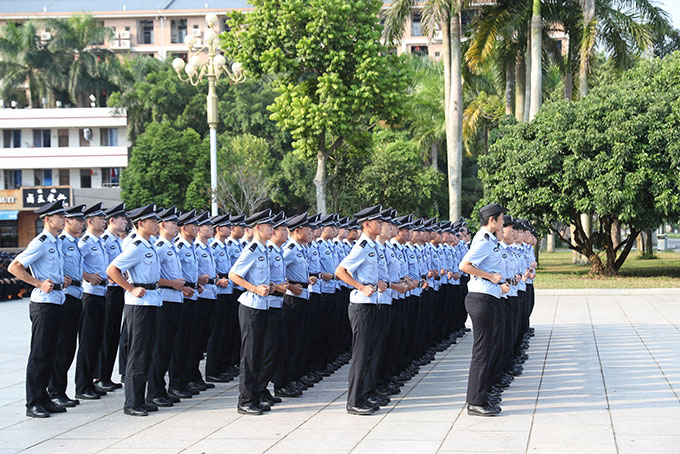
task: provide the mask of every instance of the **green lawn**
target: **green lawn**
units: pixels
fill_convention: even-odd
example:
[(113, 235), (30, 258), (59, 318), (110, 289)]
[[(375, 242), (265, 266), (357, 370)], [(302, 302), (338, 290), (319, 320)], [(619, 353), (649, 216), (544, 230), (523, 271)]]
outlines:
[(616, 277), (606, 277), (590, 276), (588, 267), (571, 264), (572, 251), (567, 252), (545, 253), (540, 253), (540, 262), (535, 283), (535, 289), (568, 289), (591, 288), (676, 288), (680, 287), (680, 253), (672, 252), (657, 253), (657, 258), (644, 260), (639, 259), (636, 252), (632, 252)]

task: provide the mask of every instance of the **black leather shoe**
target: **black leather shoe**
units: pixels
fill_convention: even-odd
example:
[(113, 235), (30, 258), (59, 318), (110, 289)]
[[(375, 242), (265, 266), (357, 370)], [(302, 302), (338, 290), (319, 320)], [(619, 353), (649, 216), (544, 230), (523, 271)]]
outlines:
[(135, 408), (124, 407), (123, 412), (124, 410), (124, 414), (132, 416), (146, 416), (149, 414), (148, 413), (143, 407)]
[(192, 394), (191, 392), (175, 389), (170, 389), (168, 390), (168, 394), (171, 398), (174, 397), (180, 399), (185, 399), (192, 398)]
[(237, 407), (237, 411), (239, 414), (248, 415), (261, 415), (263, 414), (263, 410), (259, 407), (257, 407), (249, 405), (240, 405), (240, 403)]
[(198, 395), (200, 392), (200, 390), (190, 384), (188, 384), (184, 390), (189, 393), (193, 395)]
[(100, 399), (101, 396), (97, 393), (93, 391), (90, 390), (83, 393), (78, 394), (77, 393), (75, 397), (78, 399), (87, 400), (96, 400)]
[(50, 413), (62, 413), (67, 411), (65, 407), (59, 404), (50, 401), (46, 403), (42, 406)]
[(263, 400), (265, 400), (271, 404), (274, 405), (272, 404), (282, 403), (282, 399), (279, 398), (274, 396), (270, 393), (268, 389), (265, 389), (264, 393), (263, 394)]
[(476, 406), (468, 404), (468, 414), (475, 416), (494, 416), (500, 413), (501, 411), (500, 407), (488, 405), (483, 407), (481, 406)]
[(228, 382), (229, 380), (220, 376), (206, 376), (206, 380), (207, 382), (224, 383)]
[(359, 415), (368, 415), (372, 414), (376, 411), (374, 407), (362, 406), (353, 406), (347, 405), (346, 409), (347, 409), (348, 414)]
[(173, 406), (173, 402), (168, 399), (164, 397), (157, 397), (153, 398), (147, 399), (147, 403), (152, 404), (158, 407), (171, 407)]
[(264, 413), (265, 412), (271, 411), (271, 404), (270, 402), (265, 400), (266, 401), (262, 401), (257, 404), (256, 407), (261, 409)]
[(301, 392), (294, 390), (289, 387), (284, 387), (286, 388), (275, 388), (274, 393), (275, 397), (281, 397), (292, 398), (299, 397), (303, 394)]
[(26, 416), (36, 418), (45, 418), (50, 417), (50, 413), (41, 405), (33, 405), (35, 406), (31, 406), (27, 407), (26, 412)]
[(122, 383), (118, 383), (114, 382), (111, 380), (103, 380), (99, 382), (101, 383), (107, 387), (112, 388), (112, 390), (120, 389), (123, 387)]
[(206, 389), (211, 389), (215, 388), (215, 385), (211, 383), (207, 383), (202, 379), (201, 378), (198, 382), (200, 385)]
[(96, 391), (104, 392), (103, 396), (104, 395), (109, 392), (113, 392), (116, 388), (112, 385), (107, 385), (106, 383), (102, 382), (94, 382), (94, 387)]
[(148, 412), (155, 412), (159, 410), (159, 407), (154, 404), (150, 403), (146, 402), (148, 403), (144, 403), (144, 409)]
[(104, 396), (108, 393), (96, 385), (93, 385), (93, 387), (90, 391), (100, 396)]
[(73, 401), (69, 399), (66, 397), (56, 397), (51, 399), (52, 402), (63, 407), (67, 407), (72, 408), (76, 406), (77, 404)]
[(202, 391), (206, 391), (208, 389), (207, 386), (203, 386), (200, 382), (196, 381), (193, 381), (188, 383), (187, 388), (191, 391), (192, 388), (200, 392)]
[(172, 403), (178, 403), (182, 400), (180, 398), (173, 395), (166, 394), (164, 397)]

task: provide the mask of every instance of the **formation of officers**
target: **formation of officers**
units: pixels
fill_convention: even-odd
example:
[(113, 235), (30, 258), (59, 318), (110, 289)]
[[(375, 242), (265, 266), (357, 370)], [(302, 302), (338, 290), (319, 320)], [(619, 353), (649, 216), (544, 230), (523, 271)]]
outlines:
[[(35, 287), (30, 296), (31, 343), (26, 382), (27, 416), (42, 418), (78, 405), (81, 400), (95, 400), (123, 386), (111, 380), (117, 356), (125, 391), (124, 414), (141, 417), (239, 377), (238, 413), (258, 416), (286, 398), (295, 398), (350, 361), (347, 412), (363, 416), (379, 410), (423, 366), (465, 334), (468, 314), (473, 318), (474, 342), (467, 397), (468, 413), (483, 416), (498, 414), (502, 391), (522, 369), (530, 335), (529, 318), (533, 305), (533, 292), (535, 232), (528, 223), (505, 216), (500, 205), (486, 206), (480, 214), (483, 226), (471, 244), (466, 221), (444, 222), (402, 215), (378, 205), (363, 210), (350, 217), (300, 214), (292, 217), (266, 210), (247, 216), (185, 212), (151, 205), (128, 211), (123, 204), (104, 210), (101, 205), (64, 207), (60, 200), (37, 209), (45, 228), (9, 266), (15, 277)], [(67, 373), (75, 358), (75, 400), (66, 395)], [(205, 370), (199, 368), (205, 354)], [(134, 228), (126, 233), (128, 221)]]

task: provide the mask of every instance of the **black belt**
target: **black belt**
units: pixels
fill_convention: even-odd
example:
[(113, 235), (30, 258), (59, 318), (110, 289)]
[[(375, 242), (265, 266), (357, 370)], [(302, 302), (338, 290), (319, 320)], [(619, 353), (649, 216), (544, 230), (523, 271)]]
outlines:
[[(160, 285), (159, 283), (158, 288), (160, 289), (164, 289), (177, 290), (173, 288), (173, 287), (165, 285)], [(179, 291), (178, 289), (177, 291)]]
[(185, 281), (184, 286), (195, 289), (197, 288), (197, 283)]
[(155, 290), (159, 288), (158, 283), (132, 283), (133, 287), (140, 287), (149, 290)]
[(209, 278), (207, 282), (207, 284), (215, 284), (215, 279), (211, 278)]
[(53, 290), (63, 290), (64, 288), (64, 284), (60, 283), (58, 284), (53, 284)]
[(308, 284), (310, 283), (306, 282), (288, 281), (289, 284), (297, 285), (296, 284), (304, 286), (310, 285)]
[(228, 273), (219, 273), (217, 274), (218, 278), (223, 279), (228, 279)]
[(77, 287), (80, 287), (82, 283), (82, 281), (76, 280), (71, 280), (71, 284), (70, 282), (69, 286)]
[(318, 278), (320, 277), (320, 273), (310, 273), (309, 275), (310, 277), (314, 277)]
[(271, 295), (271, 296), (282, 297), (284, 296), (284, 293), (278, 291), (274, 291)]

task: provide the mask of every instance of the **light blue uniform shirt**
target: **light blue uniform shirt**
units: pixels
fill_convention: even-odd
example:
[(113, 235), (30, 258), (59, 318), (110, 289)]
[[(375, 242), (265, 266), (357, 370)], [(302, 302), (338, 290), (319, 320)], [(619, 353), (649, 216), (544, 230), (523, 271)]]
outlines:
[[(309, 265), (306, 257), (304, 248), (291, 238), (286, 244), (283, 249), (284, 260), (286, 267), (286, 277), (289, 282), (294, 282), (305, 283), (309, 281)], [(303, 289), (301, 295), (295, 295), (289, 290), (285, 293), (303, 299), (309, 299), (309, 291), (307, 286), (303, 285)]]
[[(320, 272), (334, 274), (336, 268), (339, 262), (337, 260), (334, 250), (334, 244), (329, 240), (317, 239), (320, 267)], [(337, 282), (333, 279), (327, 282), (319, 278), (321, 287), (321, 293), (330, 294), (334, 293), (337, 287)]]
[[(63, 285), (64, 279), (63, 266), (64, 268), (64, 260), (61, 245), (61, 241), (48, 232), (44, 231), (32, 240), (26, 248), (15, 259), (29, 270), (36, 279), (43, 281), (49, 279), (54, 283)], [(64, 290), (56, 290), (46, 293), (37, 287), (32, 290), (30, 301), (38, 303), (46, 303), (63, 304), (65, 300)]]
[[(170, 241), (160, 236), (154, 245), (156, 249), (160, 265), (160, 278), (169, 280), (178, 279), (183, 279), (181, 263), (179, 258), (178, 251), (174, 244)], [(163, 288), (158, 290), (162, 301), (181, 303), (183, 302), (183, 295), (181, 290)]]
[[(70, 277), (72, 280), (79, 281), (83, 280), (83, 259), (78, 246), (78, 240), (65, 231), (58, 237), (61, 241), (61, 246), (64, 262), (64, 267), (63, 274)], [(72, 285), (65, 288), (65, 294), (81, 299), (83, 294), (82, 281), (80, 285), (76, 286)]]
[[(379, 279), (378, 260), (378, 254), (376, 250), (375, 243), (369, 237), (362, 233), (362, 235), (346, 257), (341, 261), (340, 266), (346, 269), (352, 276), (355, 280), (364, 285), (376, 285)], [(378, 298), (378, 293), (376, 290), (369, 298), (357, 289), (353, 289), (350, 293), (350, 302), (358, 304), (377, 304)]]
[[(377, 240), (374, 245), (378, 255), (378, 278), (386, 283), (390, 283), (386, 254), (386, 247)], [(378, 304), (383, 304), (392, 305), (392, 290), (388, 288), (383, 292), (378, 292)]]
[[(399, 278), (401, 279), (409, 275), (408, 268), (408, 263), (406, 255), (406, 247), (393, 238), (390, 242), (391, 246), (396, 258), (400, 265)], [(404, 299), (410, 295), (412, 291), (408, 291), (404, 294), (396, 293), (397, 298)]]
[[(199, 276), (207, 274), (209, 278), (215, 280), (217, 276), (216, 274), (215, 263), (211, 252), (208, 246), (202, 243), (197, 238), (195, 241), (195, 250), (198, 262), (198, 270)], [(203, 292), (201, 293), (200, 298), (216, 300), (216, 290), (217, 286), (214, 284), (205, 284)]]
[[(401, 260), (398, 255), (394, 244), (390, 242), (386, 242), (384, 246), (385, 248), (385, 254), (388, 272), (388, 283), (398, 283), (404, 276), (402, 273), (402, 265)], [(392, 294), (392, 299), (399, 299), (404, 298), (402, 294), (394, 290), (390, 289)]]
[[(502, 242), (500, 242), (502, 257), (504, 264), (504, 271), (502, 274), (504, 280), (510, 279), (514, 277), (517, 273), (517, 265), (516, 258), (510, 246)], [(500, 295), (502, 298), (513, 297), (518, 295), (518, 287), (515, 285), (510, 285), (508, 293)]]
[[(231, 237), (226, 241), (226, 247), (229, 253), (230, 259), (232, 266), (237, 261), (241, 254), (242, 248), (239, 241)], [(243, 287), (234, 284), (233, 289), (244, 291)]]
[[(418, 252), (414, 244), (409, 244), (404, 247), (404, 253), (407, 261), (408, 273), (410, 277), (418, 282), (420, 282), (422, 274), (421, 275), (420, 264), (418, 258)], [(422, 288), (420, 284), (410, 291), (410, 295), (417, 296), (421, 296), (422, 292)]]
[[(271, 283), (280, 284), (286, 281), (285, 277), (286, 269), (282, 249), (272, 242), (268, 240), (267, 247), (269, 256), (270, 274)], [(277, 296), (269, 294), (267, 298), (269, 308), (282, 308), (283, 304), (283, 296)]]
[[(112, 264), (122, 272), (127, 272), (129, 277), (128, 282), (138, 284), (157, 284), (160, 277), (160, 267), (158, 255), (155, 248), (145, 239), (139, 234), (136, 240), (131, 243), (124, 251), (113, 260)], [(126, 305), (145, 306), (151, 306), (158, 307), (162, 306), (162, 299), (159, 290), (146, 289), (144, 295), (140, 298), (136, 297), (131, 293), (126, 290), (124, 298)]]
[[(268, 251), (259, 241), (253, 240), (243, 251), (234, 264), (231, 271), (245, 280), (255, 286), (265, 285), (269, 285), (271, 281)], [(254, 309), (267, 310), (269, 306), (267, 297), (261, 296), (249, 291), (244, 291), (237, 300), (243, 305)]]
[[(122, 251), (122, 241), (115, 235), (111, 232), (107, 230), (101, 237), (101, 244), (107, 255), (109, 265)], [(113, 286), (117, 287), (119, 285), (112, 282), (108, 282), (108, 286)]]
[(135, 229), (133, 228), (126, 237), (121, 243), (121, 247), (123, 250), (127, 248), (137, 237), (138, 235)]
[[(501, 246), (496, 237), (487, 229), (482, 227), (474, 237), (470, 248), (461, 261), (469, 261), (472, 265), (481, 270), (486, 272), (503, 274), (504, 270), (504, 265), (502, 255)], [(472, 275), (468, 285), (468, 291), (471, 292), (487, 294), (500, 299), (502, 292), (500, 286), (488, 280), (480, 278)]]
[[(198, 271), (198, 264), (195, 252), (195, 246), (180, 236), (178, 236), (175, 241), (175, 245), (179, 256), (182, 270), (182, 277), (188, 282), (197, 284), (199, 274)], [(186, 299), (195, 301), (198, 297), (198, 290), (196, 287), (192, 296), (184, 298)]]
[[(321, 271), (320, 258), (318, 243), (314, 242), (310, 242), (306, 247), (306, 255), (309, 267), (309, 273), (314, 275), (318, 275)], [(311, 293), (321, 294), (321, 288), (320, 277), (315, 284), (311, 284), (307, 287)]]
[[(221, 241), (217, 239), (213, 239), (209, 247), (215, 263), (215, 268), (217, 275), (217, 279), (227, 278), (232, 264), (231, 258), (228, 250), (225, 244)], [(216, 286), (216, 295), (225, 294), (233, 294), (233, 284), (229, 279), (227, 287), (222, 287)]]
[(93, 234), (86, 232), (79, 242), (79, 248), (83, 257), (83, 271), (92, 274), (97, 274), (103, 279), (100, 285), (93, 285), (84, 279), (83, 284), (84, 293), (89, 294), (103, 296), (106, 294), (107, 282), (108, 278), (106, 274), (106, 269), (109, 263), (108, 258), (102, 246), (101, 240)]

